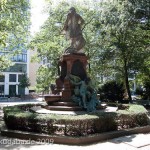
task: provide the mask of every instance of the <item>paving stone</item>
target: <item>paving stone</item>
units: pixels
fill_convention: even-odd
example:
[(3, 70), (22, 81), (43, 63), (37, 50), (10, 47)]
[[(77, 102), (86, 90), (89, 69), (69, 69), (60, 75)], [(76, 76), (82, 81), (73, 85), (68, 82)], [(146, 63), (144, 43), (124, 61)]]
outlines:
[[(96, 143), (91, 145), (81, 146), (61, 145), (63, 144), (42, 144), (35, 142), (34, 142), (31, 144), (19, 144), (25, 140), (14, 139), (5, 137), (0, 137), (0, 141), (5, 140), (5, 143), (7, 139), (9, 143), (9, 144), (0, 144), (0, 149), (3, 150), (28, 150), (26, 149), (35, 150), (47, 149), (56, 150), (60, 150), (61, 147), (61, 149), (70, 150), (77, 150), (75, 149), (82, 150), (100, 150), (138, 150), (138, 148), (133, 147), (127, 144), (121, 143), (114, 143), (112, 140), (101, 143)], [(10, 144), (14, 141), (17, 141), (18, 144), (15, 144)], [(147, 146), (145, 150), (149, 150), (150, 147)], [(144, 150), (143, 148), (142, 150)]]
[(139, 134), (137, 135), (135, 134), (133, 135), (121, 137), (117, 139), (114, 139), (114, 142), (119, 143), (124, 143), (137, 148), (143, 147), (149, 145), (150, 145), (150, 134)]

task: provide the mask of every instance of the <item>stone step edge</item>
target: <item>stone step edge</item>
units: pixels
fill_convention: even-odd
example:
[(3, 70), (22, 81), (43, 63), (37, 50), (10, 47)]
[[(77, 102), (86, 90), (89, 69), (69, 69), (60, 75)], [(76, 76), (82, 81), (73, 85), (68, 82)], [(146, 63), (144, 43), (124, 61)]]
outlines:
[(54, 110), (59, 111), (57, 110), (62, 111), (73, 111), (78, 110), (82, 110), (84, 109), (78, 106), (55, 106), (51, 105), (53, 106), (46, 106), (45, 109), (52, 110), (56, 111)]
[(72, 102), (68, 102), (58, 101), (60, 102), (55, 102), (51, 104), (54, 106), (78, 106), (76, 103)]
[(53, 143), (58, 144), (76, 145), (85, 145), (94, 143), (108, 140), (109, 139), (117, 138), (123, 136), (132, 135), (130, 134), (146, 133), (150, 132), (150, 125), (147, 126), (134, 128), (117, 131), (114, 131), (102, 133), (85, 136), (78, 137), (60, 136), (55, 136), (43, 134), (27, 132), (14, 130), (11, 130), (4, 128), (1, 129), (1, 135), (13, 138), (17, 138), (27, 140), (32, 140), (39, 141), (39, 139), (48, 141), (53, 141)]
[(54, 108), (82, 108), (79, 106), (71, 106), (63, 105), (65, 106), (57, 105), (58, 106), (54, 105), (49, 105), (45, 107)]

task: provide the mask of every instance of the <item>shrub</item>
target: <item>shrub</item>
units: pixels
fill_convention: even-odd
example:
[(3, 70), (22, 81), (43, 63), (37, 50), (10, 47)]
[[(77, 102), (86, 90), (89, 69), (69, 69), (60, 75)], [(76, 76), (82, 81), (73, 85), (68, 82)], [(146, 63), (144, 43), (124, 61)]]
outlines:
[(122, 129), (123, 128), (131, 128), (140, 126), (144, 126), (149, 124), (149, 119), (147, 115), (147, 110), (141, 105), (126, 104), (125, 107), (126, 105), (126, 109), (124, 110), (118, 110), (118, 118), (117, 120), (119, 121), (118, 125), (119, 125), (118, 127)]
[(143, 88), (138, 88), (136, 89), (136, 93), (137, 95), (141, 95), (142, 99), (146, 100), (150, 100), (150, 80), (145, 80), (143, 84)]
[(100, 100), (103, 100), (114, 101), (112, 102), (117, 101), (121, 101), (123, 100), (124, 90), (123, 85), (122, 83), (118, 83), (115, 81), (110, 81), (108, 82), (102, 86), (99, 90), (100, 96)]
[(135, 94), (138, 95), (144, 96), (143, 95), (143, 89), (141, 87), (137, 87), (139, 88), (136, 88)]
[(146, 80), (145, 82), (144, 80), (144, 86), (143, 95), (143, 99), (147, 99), (150, 100), (150, 80)]
[(129, 105), (128, 109), (126, 110), (120, 110), (116, 112), (95, 112), (82, 115), (69, 115), (47, 114), (43, 114), (33, 113), (29, 111), (31, 107), (36, 105), (22, 105), (20, 106), (13, 106), (5, 107), (4, 110), (4, 118), (6, 125), (9, 129), (27, 131), (35, 132), (40, 133), (44, 133), (52, 135), (56, 135), (77, 136), (83, 136), (91, 134), (106, 132), (111, 131), (139, 126), (147, 125), (149, 120), (144, 107), (139, 105)]

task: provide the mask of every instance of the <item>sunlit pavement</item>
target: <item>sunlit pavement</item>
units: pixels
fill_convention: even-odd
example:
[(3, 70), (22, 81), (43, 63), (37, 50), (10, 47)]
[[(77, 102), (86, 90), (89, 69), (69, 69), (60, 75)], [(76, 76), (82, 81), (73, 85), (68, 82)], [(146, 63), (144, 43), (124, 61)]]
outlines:
[[(150, 133), (146, 134), (136, 134), (113, 139), (108, 141), (97, 143), (89, 145), (79, 146), (74, 146), (58, 144), (52, 144), (53, 140), (49, 141), (49, 145), (48, 143), (45, 143), (45, 141), (41, 139), (40, 140), (36, 142), (31, 140), (21, 140), (12, 138), (2, 137), (0, 134), (0, 150), (28, 150), (26, 149), (34, 150), (47, 149), (51, 150), (55, 149), (59, 149), (61, 148), (65, 150), (82, 149), (82, 150), (87, 149), (85, 150), (89, 149), (96, 150), (94, 149), (105, 150), (150, 150)], [(35, 103), (45, 103), (40, 99), (36, 100), (34, 100), (14, 102), (0, 102), (0, 128), (2, 127), (3, 121), (2, 116), (3, 118), (2, 108), (6, 106), (16, 105), (20, 104)]]
[(40, 103), (45, 104), (47, 103), (42, 100), (44, 99), (39, 98), (38, 99), (24, 100), (10, 100), (12, 99), (8, 100), (0, 101), (0, 112), (3, 108), (3, 107), (16, 105), (27, 104), (31, 103), (32, 104), (36, 104)]
[(96, 150), (96, 149), (103, 150), (141, 150), (150, 150), (150, 134), (138, 134), (136, 135), (132, 135), (118, 138), (103, 142), (89, 145), (81, 146), (74, 146), (58, 144), (54, 144), (50, 142), (49, 144), (45, 143), (44, 140), (41, 139), (37, 142), (30, 140), (22, 140), (11, 138), (4, 137), (0, 136), (0, 150), (24, 150), (28, 149), (32, 150), (49, 149), (59, 149), (61, 148), (65, 150), (82, 149), (82, 150), (87, 149), (85, 150), (89, 149)]

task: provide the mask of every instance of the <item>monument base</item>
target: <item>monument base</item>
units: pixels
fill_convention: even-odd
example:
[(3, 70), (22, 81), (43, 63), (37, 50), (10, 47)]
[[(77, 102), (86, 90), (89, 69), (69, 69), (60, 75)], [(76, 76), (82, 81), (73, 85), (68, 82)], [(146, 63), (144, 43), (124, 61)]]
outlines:
[[(48, 109), (55, 110), (80, 110), (80, 108), (89, 112), (94, 111), (97, 109), (100, 103), (97, 99), (96, 91), (90, 86), (91, 79), (87, 77), (86, 69), (88, 57), (84, 54), (76, 53), (74, 53), (70, 54), (63, 54), (59, 61), (59, 65), (60, 71), (59, 69), (60, 74), (58, 78), (56, 80), (56, 87), (53, 93), (58, 96), (53, 95), (45, 96), (45, 99), (48, 105), (49, 105)], [(67, 105), (64, 106), (60, 105), (56, 106), (57, 102), (61, 102)], [(71, 102), (75, 104), (74, 106), (68, 106), (66, 102)]]
[(84, 54), (78, 53), (74, 53), (72, 54), (65, 54), (61, 57), (59, 61), (59, 65), (61, 69), (60, 71), (60, 75), (58, 79), (56, 81), (56, 87), (55, 91), (60, 91), (58, 92), (62, 93), (62, 100), (71, 100), (71, 96), (73, 95), (73, 91), (74, 87), (70, 82), (69, 78), (68, 78), (70, 74), (72, 74), (81, 78), (81, 80), (85, 80), (86, 77), (87, 79), (86, 69), (88, 57)]

